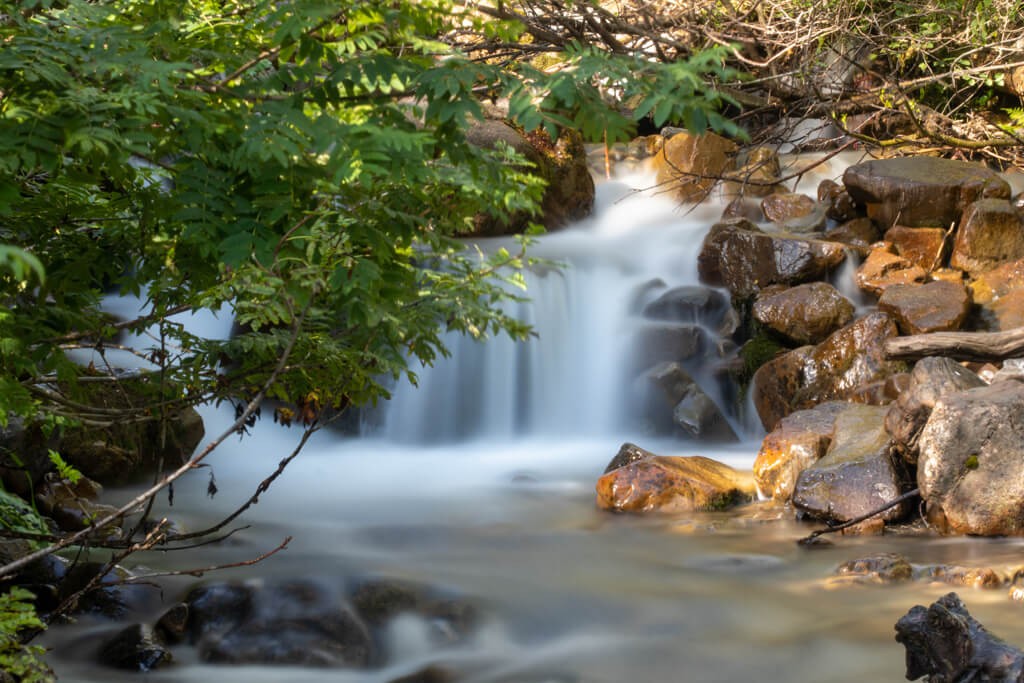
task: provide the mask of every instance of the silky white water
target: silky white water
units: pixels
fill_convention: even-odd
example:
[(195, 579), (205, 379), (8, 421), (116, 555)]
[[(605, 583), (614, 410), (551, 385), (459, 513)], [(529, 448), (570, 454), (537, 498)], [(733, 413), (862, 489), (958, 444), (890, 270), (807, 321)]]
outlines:
[[(195, 582), (266, 577), (393, 577), (438, 586), (478, 604), (482, 623), (470, 641), (453, 647), (438, 641), (427, 624), (411, 616), (391, 626), (387, 667), (369, 671), (213, 666), (198, 662), (190, 647), (175, 648), (176, 665), (145, 675), (146, 681), (250, 683), (280, 681), (384, 683), (431, 665), (442, 667), (460, 681), (518, 683), (624, 683), (768, 681), (902, 681), (904, 649), (893, 640), (893, 623), (914, 604), (928, 603), (952, 589), (941, 584), (827, 589), (826, 581), (838, 563), (876, 551), (900, 552), (916, 563), (939, 562), (1002, 566), (1020, 563), (1022, 541), (1005, 539), (845, 537), (820, 550), (803, 550), (794, 542), (813, 528), (793, 521), (791, 512), (757, 505), (739, 512), (664, 516), (613, 515), (595, 509), (593, 485), (625, 439), (660, 453), (710, 456), (744, 469), (751, 466), (761, 435), (734, 411), (729, 415), (744, 439), (728, 446), (652, 437), (627, 419), (630, 353), (645, 284), (660, 279), (663, 289), (696, 283), (696, 257), (703, 235), (722, 209), (712, 204), (687, 212), (666, 199), (631, 192), (644, 178), (602, 184), (595, 218), (544, 239), (532, 253), (567, 263), (564, 270), (533, 273), (523, 316), (537, 326), (539, 338), (518, 346), (499, 338), (484, 345), (452, 338), (452, 359), (419, 371), (420, 387), (396, 386), (394, 401), (370, 421), (372, 433), (356, 438), (321, 431), (281, 477), (237, 523), (249, 527), (222, 543), (188, 553), (136, 555), (136, 570), (201, 567), (251, 559), (293, 537), (287, 549), (254, 566), (165, 581), (151, 613), (137, 616), (151, 621)], [(163, 495), (156, 509), (186, 529), (202, 528), (237, 507), (294, 447), (299, 435), (263, 419), (247, 438), (231, 439), (209, 459), (220, 492), (212, 499), (205, 494), (211, 471), (194, 472), (176, 485), (173, 507)], [(76, 625), (51, 629), (44, 642), (57, 648), (51, 660), (63, 681), (139, 681), (139, 676), (94, 665), (95, 637), (119, 627), (85, 618)], [(1024, 644), (1024, 622), (1004, 591), (958, 590), (974, 616), (1012, 643)], [(208, 435), (218, 435), (232, 420), (230, 410), (204, 409)], [(133, 491), (113, 491), (110, 502), (128, 499)], [(816, 184), (805, 179), (800, 189), (811, 193)]]

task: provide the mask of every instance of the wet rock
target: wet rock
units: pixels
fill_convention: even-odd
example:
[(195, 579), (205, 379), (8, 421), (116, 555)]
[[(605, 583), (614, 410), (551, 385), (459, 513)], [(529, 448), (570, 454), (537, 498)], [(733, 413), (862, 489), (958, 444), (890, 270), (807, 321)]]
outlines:
[(973, 302), (977, 304), (987, 304), (1015, 290), (1024, 289), (1024, 259), (1019, 259), (998, 266), (992, 269), (976, 274), (972, 282), (968, 285), (971, 292)]
[(99, 663), (116, 668), (145, 672), (170, 664), (173, 659), (170, 651), (150, 627), (142, 624), (133, 624), (120, 631), (101, 645), (98, 654)]
[(885, 418), (886, 429), (892, 438), (897, 452), (910, 464), (916, 464), (918, 457), (918, 439), (936, 403), (942, 396), (981, 386), (985, 384), (976, 374), (951, 359), (942, 357), (927, 357), (917, 362), (910, 374), (909, 386), (890, 407)]
[(1010, 535), (1024, 533), (1024, 383), (1009, 381), (945, 395), (938, 400), (918, 440), (919, 452), (917, 479), (921, 494), (928, 506), (929, 518), (942, 523), (951, 532), (980, 535)]
[(842, 577), (856, 577), (865, 582), (887, 584), (898, 583), (911, 580), (914, 575), (914, 569), (908, 560), (903, 556), (893, 553), (880, 553), (875, 555), (848, 561), (839, 565), (835, 571), (836, 575)]
[(921, 578), (951, 585), (982, 589), (998, 589), (1004, 585), (1005, 579), (1001, 574), (992, 568), (982, 567), (969, 567), (954, 565), (935, 565), (924, 567), (920, 572)]
[(977, 307), (977, 327), (982, 330), (991, 331), (1006, 331), (1024, 326), (1024, 289), (1015, 289), (988, 303)]
[[(794, 506), (815, 518), (837, 522), (845, 522), (868, 513), (899, 496), (903, 488), (903, 478), (893, 463), (889, 453), (890, 439), (884, 428), (885, 407), (853, 405), (837, 415), (832, 442), (825, 456), (801, 472), (794, 488), (792, 500)], [(905, 504), (896, 506), (879, 515), (883, 520), (892, 521), (904, 516), (907, 508)]]
[(782, 290), (764, 290), (757, 296), (752, 311), (754, 319), (797, 345), (817, 344), (852, 320), (854, 311), (853, 304), (829, 284), (821, 282), (803, 284)]
[(922, 284), (894, 285), (885, 288), (878, 302), (879, 310), (891, 314), (896, 321), (901, 332), (905, 334), (917, 334), (940, 331), (954, 331), (960, 329), (970, 309), (970, 301), (966, 289), (960, 284), (942, 281), (935, 281)]
[(719, 441), (737, 439), (723, 413), (684, 368), (677, 362), (664, 362), (648, 370), (633, 384), (638, 398), (636, 404), (638, 408), (636, 416), (641, 418), (654, 430), (664, 433), (680, 430), (688, 436)]
[[(826, 178), (819, 185), (817, 189), (817, 200), (826, 206), (826, 216), (840, 223), (844, 223), (858, 218), (858, 213), (853, 199), (842, 185)], [(867, 241), (868, 245), (878, 239), (876, 234), (873, 238)]]
[(916, 680), (926, 676), (934, 683), (955, 683), (973, 681), (996, 683), (1020, 683), (1024, 669), (1024, 654), (990, 633), (969, 614), (963, 603), (955, 593), (948, 593), (928, 607), (917, 605), (896, 623), (896, 638), (906, 649), (906, 680)]
[(451, 683), (458, 680), (458, 676), (452, 671), (436, 665), (431, 665), (409, 674), (390, 680), (389, 683)]
[(781, 168), (779, 158), (775, 150), (767, 147), (759, 147), (750, 151), (742, 167), (736, 171), (728, 174), (730, 180), (727, 185), (727, 190), (743, 197), (762, 197), (772, 194), (779, 187), (778, 180), (781, 174)]
[(238, 583), (215, 583), (197, 587), (190, 591), (184, 601), (188, 611), (188, 620), (187, 627), (192, 644), (202, 640), (208, 635), (218, 635), (231, 630), (243, 622), (251, 613), (255, 591), (254, 586)]
[(830, 230), (826, 230), (823, 238), (827, 240), (842, 243), (856, 248), (860, 253), (865, 254), (869, 253), (871, 245), (880, 239), (881, 234), (874, 222), (865, 217), (860, 217), (849, 220)]
[(848, 400), (852, 402), (878, 406), (890, 404), (898, 398), (900, 394), (909, 387), (910, 373), (900, 372), (889, 376), (884, 379), (866, 383), (860, 385), (850, 393)]
[(674, 423), (690, 436), (705, 441), (739, 441), (738, 437), (729, 424), (723, 413), (715, 403), (695, 382), (688, 389), (680, 401), (674, 406), (672, 414)]
[(943, 265), (944, 261), (944, 247), (946, 243), (947, 231), (942, 228), (911, 228), (900, 225), (894, 225), (884, 234), (884, 240), (894, 246), (898, 255), (929, 272)]
[(719, 223), (712, 227), (705, 239), (698, 260), (698, 268), (702, 282), (716, 286), (725, 286), (736, 296), (746, 297), (767, 286), (774, 284), (794, 285), (823, 278), (846, 258), (842, 246), (834, 243), (776, 234), (768, 235), (749, 222), (739, 218)]
[(744, 196), (740, 196), (735, 198), (728, 203), (723, 211), (721, 218), (725, 221), (731, 219), (743, 219), (755, 223), (762, 222), (766, 220), (761, 208), (760, 202), (750, 197)]
[[(230, 629), (207, 628), (197, 644), (201, 659), (208, 662), (252, 665), (340, 666), (363, 667), (371, 663), (374, 653), (374, 646), (367, 628), (348, 607), (338, 589), (323, 582), (308, 580), (296, 580), (266, 584), (250, 593), (251, 600), (247, 611)], [(196, 612), (191, 602), (190, 612)]]
[(922, 156), (872, 160), (851, 166), (844, 172), (843, 182), (851, 197), (860, 205), (865, 207), (869, 217), (886, 229), (897, 223), (909, 227), (932, 227), (947, 228), (958, 221), (965, 208), (974, 201), (984, 198), (1010, 198), (1010, 186), (993, 171), (979, 164)]
[(607, 473), (598, 479), (596, 486), (598, 507), (617, 512), (686, 512), (724, 509), (752, 499), (755, 493), (752, 479), (717, 461), (700, 456), (659, 456), (655, 455), (635, 461)]
[[(149, 587), (136, 584), (124, 584), (123, 581), (131, 576), (131, 572), (120, 566), (116, 566), (106, 572), (98, 584), (77, 598), (77, 606), (73, 609), (77, 613), (85, 613), (113, 620), (124, 619), (127, 615), (141, 612), (150, 607), (157, 598), (154, 591)], [(59, 584), (59, 600), (67, 600), (83, 589), (100, 573), (107, 567), (104, 563), (94, 562), (79, 562), (68, 566)]]
[(161, 615), (154, 626), (155, 633), (166, 643), (173, 644), (184, 642), (188, 635), (190, 612), (188, 604), (184, 603), (178, 603), (170, 608)]
[(634, 334), (631, 346), (634, 350), (634, 367), (640, 368), (653, 366), (659, 363), (682, 361), (696, 356), (706, 348), (706, 333), (700, 325), (691, 323), (645, 322), (639, 326)]
[(719, 290), (701, 286), (683, 286), (671, 289), (663, 293), (656, 299), (643, 307), (642, 315), (647, 318), (672, 322), (691, 323), (700, 323), (713, 330), (720, 330), (731, 307), (730, 299)]
[(801, 347), (770, 360), (757, 370), (752, 381), (753, 402), (765, 429), (772, 430), (781, 418), (797, 410), (808, 408), (828, 400), (847, 399), (861, 386), (884, 379), (905, 369), (904, 363), (886, 360), (883, 346), (885, 339), (897, 335), (897, 328), (891, 317), (883, 313), (872, 313), (839, 330), (815, 347)]
[[(545, 133), (523, 134), (501, 120), (488, 120), (475, 122), (467, 132), (467, 142), (480, 148), (491, 149), (502, 143), (512, 148), (534, 165), (529, 171), (548, 182), (542, 200), (539, 221), (552, 230), (563, 227), (570, 222), (586, 217), (592, 211), (595, 193), (595, 187), (588, 165), (582, 139), (577, 132), (567, 132), (553, 142)], [(474, 235), (498, 235), (517, 234), (526, 229), (531, 217), (524, 213), (514, 214), (505, 224), (491, 216), (480, 215), (475, 221)]]
[(762, 200), (761, 205), (763, 213), (768, 220), (775, 223), (783, 223), (789, 220), (806, 216), (814, 212), (817, 205), (814, 199), (806, 195), (798, 193), (770, 194)]
[(792, 494), (797, 478), (802, 471), (825, 455), (832, 441), (836, 416), (848, 407), (846, 402), (830, 401), (808, 409), (795, 412), (783, 418), (773, 430), (765, 436), (753, 465), (753, 474), (760, 494), (781, 502), (788, 502)]
[(631, 443), (627, 442), (622, 444), (618, 452), (605, 468), (604, 473), (606, 474), (612, 471), (648, 457), (653, 457), (655, 454)]
[(949, 264), (973, 275), (998, 267), (1006, 262), (1024, 258), (1024, 218), (1008, 201), (1000, 199), (985, 199), (972, 203), (965, 211), (954, 244)]
[(892, 253), (891, 247), (878, 247), (871, 250), (868, 256), (858, 269), (855, 278), (859, 288), (876, 296), (880, 295), (890, 286), (901, 284), (921, 283), (925, 281), (927, 275), (923, 268), (914, 264), (907, 259)]
[(652, 161), (659, 186), (672, 192), (681, 202), (698, 202), (706, 198), (720, 177), (734, 167), (737, 146), (727, 139), (710, 132), (695, 135), (688, 132), (681, 132), (669, 137)]
[[(116, 507), (94, 502), (102, 490), (100, 485), (84, 476), (74, 483), (68, 480), (63, 480), (50, 473), (43, 480), (37, 488), (35, 499), (40, 512), (54, 520), (62, 530), (76, 531), (87, 527), (95, 521), (104, 518), (117, 511)], [(121, 538), (123, 533), (119, 525), (114, 523), (97, 532), (106, 539), (113, 540)]]

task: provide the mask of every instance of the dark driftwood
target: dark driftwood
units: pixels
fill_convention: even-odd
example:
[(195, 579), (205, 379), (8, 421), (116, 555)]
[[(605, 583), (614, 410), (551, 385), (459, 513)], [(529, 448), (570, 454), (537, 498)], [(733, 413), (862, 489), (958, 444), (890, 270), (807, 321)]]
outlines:
[(948, 593), (928, 607), (917, 605), (896, 623), (896, 640), (906, 647), (906, 678), (913, 681), (927, 675), (928, 683), (1024, 683), (1024, 652), (1007, 644), (989, 632), (969, 614), (956, 593)]
[(999, 332), (938, 332), (886, 339), (884, 347), (885, 354), (889, 359), (900, 360), (915, 360), (927, 356), (946, 356), (957, 360), (980, 361), (999, 361), (1024, 355), (1024, 327)]

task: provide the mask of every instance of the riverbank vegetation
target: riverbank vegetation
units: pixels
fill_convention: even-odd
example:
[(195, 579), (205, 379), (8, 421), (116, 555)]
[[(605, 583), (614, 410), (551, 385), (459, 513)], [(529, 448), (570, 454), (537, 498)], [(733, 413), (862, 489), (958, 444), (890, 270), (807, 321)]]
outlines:
[[(3, 3), (0, 26), (0, 426), (29, 425), (47, 438), (83, 426), (99, 429), (126, 423), (163, 424), (186, 408), (216, 400), (237, 404), (237, 422), (184, 462), (160, 462), (173, 470), (125, 505), (58, 533), (8, 523), (3, 536), (30, 543), (29, 552), (4, 559), (0, 577), (11, 580), (34, 559), (70, 547), (103, 547), (116, 559), (143, 548), (195, 545), (196, 535), (173, 537), (165, 525), (147, 526), (138, 516), (174, 479), (201, 466), (219, 442), (250, 427), (264, 398), (277, 400), (276, 420), (304, 427), (299, 446), (330, 417), (388, 397), (388, 383), (445, 354), (443, 332), (524, 337), (531, 331), (497, 305), (521, 292), (524, 252), (479, 253), (460, 241), (483, 215), (536, 214), (544, 188), (512, 148), (469, 145), (467, 130), (494, 105), (516, 128), (557, 138), (569, 129), (606, 145), (667, 125), (712, 130), (757, 143), (787, 141), (803, 118), (827, 123), (845, 143), (981, 156), (1007, 165), (1021, 163), (1024, 38), (1019, 0), (879, 2), (558, 2), (554, 0), (347, 2), (24, 1)], [(199, 338), (176, 316), (195, 311), (231, 311), (240, 329), (227, 341)], [(41, 464), (5, 445), (3, 468), (34, 486), (56, 462), (70, 476), (75, 470), (43, 448)], [(110, 292), (140, 296), (145, 307), (135, 320), (113, 320), (99, 305)], [(135, 400), (116, 404), (94, 398), (98, 384), (118, 393), (129, 375)], [(115, 538), (94, 533), (132, 514), (139, 535)], [(0, 621), (0, 631), (12, 636), (35, 624), (23, 619)], [(126, 376), (114, 352), (133, 356), (136, 370)], [(266, 490), (242, 495), (241, 512)], [(143, 345), (123, 343), (124, 333), (140, 335)], [(73, 611), (73, 599), (45, 616)]]

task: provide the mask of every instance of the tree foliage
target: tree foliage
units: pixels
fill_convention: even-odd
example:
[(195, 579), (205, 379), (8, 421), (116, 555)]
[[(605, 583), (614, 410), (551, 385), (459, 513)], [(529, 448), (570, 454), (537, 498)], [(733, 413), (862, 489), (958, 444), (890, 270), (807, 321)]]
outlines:
[[(110, 373), (108, 368), (80, 368), (66, 357), (69, 346), (105, 348), (116, 330), (97, 305), (105, 290), (143, 295), (148, 310), (127, 328), (138, 333), (156, 324), (157, 344), (134, 351), (161, 369), (159, 404), (190, 403), (249, 392), (266, 380), (291, 339), (291, 356), (269, 390), (276, 399), (297, 400), (313, 395), (325, 405), (361, 404), (387, 395), (385, 379), (411, 373), (412, 361), (431, 362), (445, 351), (440, 335), (448, 329), (483, 337), (502, 331), (521, 339), (529, 330), (496, 307), (515, 290), (504, 283), (523, 262), (519, 254), (482, 254), (459, 240), (477, 215), (535, 211), (543, 188), (513, 151), (483, 149), (466, 144), (466, 128), (483, 115), (483, 99), (511, 98), (511, 117), (524, 129), (578, 127), (593, 138), (623, 139), (631, 133), (632, 119), (613, 105), (628, 96), (659, 121), (729, 129), (717, 110), (723, 101), (707, 81), (731, 77), (715, 51), (672, 66), (573, 47), (554, 74), (523, 64), (468, 58), (443, 39), (457, 29), (515, 41), (524, 28), (515, 22), (494, 22), (448, 0), (382, 2), (357, 0), (143, 2), (139, 0), (5, 2), (0, 22), (0, 250), (0, 422), (12, 413), (74, 414), (72, 392), (78, 375)], [(246, 331), (227, 342), (197, 338), (171, 317), (175, 312), (229, 308)], [(51, 390), (56, 379), (67, 393), (63, 402)]]

